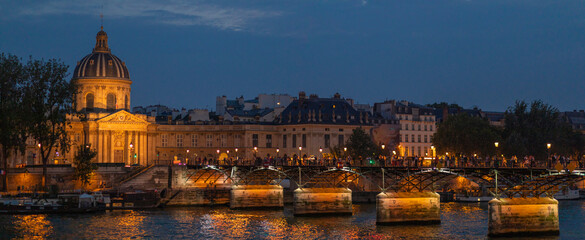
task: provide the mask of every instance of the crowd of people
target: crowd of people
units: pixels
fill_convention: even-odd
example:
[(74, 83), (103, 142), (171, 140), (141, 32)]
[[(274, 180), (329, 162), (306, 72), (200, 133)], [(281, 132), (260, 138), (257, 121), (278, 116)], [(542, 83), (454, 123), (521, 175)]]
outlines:
[(352, 159), (351, 157), (337, 158), (319, 158), (304, 156), (300, 157), (296, 155), (292, 156), (273, 156), (267, 155), (265, 158), (257, 157), (251, 159), (237, 158), (225, 158), (221, 159), (209, 157), (199, 158), (188, 160), (187, 165), (216, 165), (239, 166), (319, 166), (342, 167), (398, 167), (463, 168), (543, 168), (554, 169), (559, 163), (565, 170), (571, 162), (576, 162), (576, 168), (585, 168), (584, 163), (581, 159), (575, 160), (571, 157), (552, 155), (547, 159), (542, 159), (538, 160), (533, 156), (518, 157), (514, 156), (508, 158), (503, 156), (487, 156), (483, 157), (475, 156), (469, 157), (465, 156), (459, 157), (446, 156), (434, 157), (401, 157), (397, 156), (389, 157), (380, 156), (376, 158), (362, 158)]

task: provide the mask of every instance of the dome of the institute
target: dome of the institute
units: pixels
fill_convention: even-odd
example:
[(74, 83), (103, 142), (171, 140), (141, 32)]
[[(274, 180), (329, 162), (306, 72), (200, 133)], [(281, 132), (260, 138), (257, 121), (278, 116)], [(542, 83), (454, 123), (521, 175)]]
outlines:
[(112, 54), (108, 46), (108, 39), (107, 34), (102, 27), (96, 36), (96, 44), (91, 54), (89, 54), (79, 61), (73, 73), (73, 79), (92, 78), (118, 78), (126, 80), (130, 79), (127, 67), (126, 67), (125, 63), (116, 56)]

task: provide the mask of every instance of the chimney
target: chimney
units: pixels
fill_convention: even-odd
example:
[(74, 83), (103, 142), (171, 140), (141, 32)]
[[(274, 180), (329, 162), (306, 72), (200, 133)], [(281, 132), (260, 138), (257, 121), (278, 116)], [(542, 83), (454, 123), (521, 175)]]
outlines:
[(173, 116), (169, 115), (167, 117), (167, 122), (169, 125), (172, 124), (172, 117)]
[(304, 91), (300, 91), (302, 92), (299, 92), (299, 100), (303, 100), (306, 99), (306, 93)]
[(341, 97), (339, 93), (335, 93), (333, 98), (336, 99), (341, 99)]

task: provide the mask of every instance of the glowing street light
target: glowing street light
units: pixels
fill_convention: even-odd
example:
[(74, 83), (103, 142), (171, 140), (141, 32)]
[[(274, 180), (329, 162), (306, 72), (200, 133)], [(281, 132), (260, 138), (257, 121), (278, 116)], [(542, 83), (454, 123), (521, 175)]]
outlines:
[(431, 149), (432, 153), (431, 152), (433, 158), (434, 156), (435, 158), (435, 149), (434, 145), (431, 145)]
[(551, 143), (547, 143), (546, 145), (547, 149), (547, 159), (549, 163), (548, 166), (549, 164), (549, 168), (552, 168), (552, 159), (550, 157), (550, 149), (552, 145)]
[(499, 142), (494, 142), (494, 144), (496, 148), (495, 164), (496, 166), (494, 167), (498, 168), (498, 152)]

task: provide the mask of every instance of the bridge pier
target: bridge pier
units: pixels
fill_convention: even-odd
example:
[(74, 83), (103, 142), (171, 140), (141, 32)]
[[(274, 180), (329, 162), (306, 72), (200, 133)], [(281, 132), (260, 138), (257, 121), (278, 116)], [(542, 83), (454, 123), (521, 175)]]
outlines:
[(279, 185), (234, 185), (231, 190), (230, 203), (230, 208), (234, 209), (237, 208), (281, 208), (284, 206), (283, 195), (283, 188)]
[(409, 224), (431, 224), (440, 223), (440, 195), (434, 192), (383, 192), (377, 195), (377, 219), (376, 223), (382, 225)]
[(188, 188), (186, 189), (182, 189), (171, 199), (165, 204), (168, 206), (193, 206), (216, 205), (227, 205), (230, 201), (230, 188)]
[(556, 199), (545, 197), (547, 198), (508, 198), (494, 199), (489, 202), (488, 211), (489, 215), (488, 226), (488, 236), (503, 236), (526, 235), (534, 234), (537, 235), (559, 235), (558, 201)]
[(347, 188), (299, 188), (294, 191), (294, 215), (310, 215), (333, 214), (352, 214), (352, 191)]

